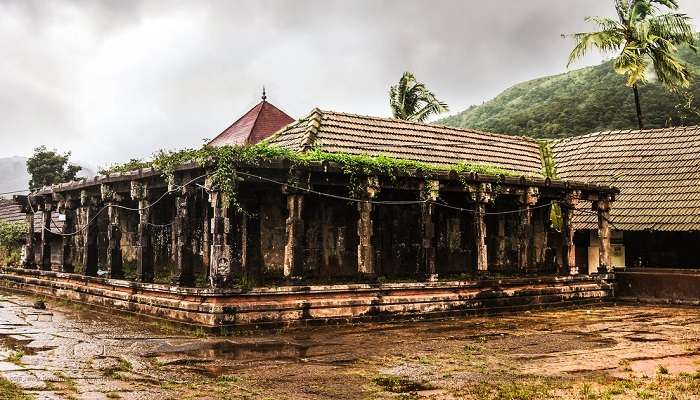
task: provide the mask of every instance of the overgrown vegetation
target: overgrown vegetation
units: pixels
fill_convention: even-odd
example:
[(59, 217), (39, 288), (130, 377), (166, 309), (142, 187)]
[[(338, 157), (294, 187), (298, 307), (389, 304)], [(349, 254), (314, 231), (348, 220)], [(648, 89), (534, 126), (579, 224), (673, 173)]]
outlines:
[(434, 172), (454, 170), (459, 173), (471, 172), (495, 175), (513, 175), (512, 172), (490, 165), (461, 163), (449, 166), (439, 166), (422, 162), (395, 158), (384, 155), (356, 155), (344, 153), (330, 153), (317, 149), (302, 153), (295, 152), (262, 142), (251, 146), (231, 146), (217, 147), (205, 146), (198, 150), (190, 149), (179, 151), (158, 151), (150, 162), (132, 160), (124, 164), (111, 166), (100, 171), (103, 174), (126, 172), (134, 169), (152, 167), (162, 172), (166, 177), (171, 178), (178, 166), (191, 162), (211, 168), (210, 180), (214, 186), (224, 193), (235, 207), (240, 207), (236, 198), (236, 189), (239, 169), (246, 166), (256, 166), (270, 160), (281, 159), (287, 160), (293, 168), (307, 165), (311, 162), (335, 162), (350, 179), (350, 195), (356, 195), (362, 177), (367, 176), (378, 175), (394, 179), (405, 172), (428, 177)]
[[(562, 138), (592, 132), (619, 129), (638, 129), (633, 91), (626, 86), (626, 78), (614, 72), (612, 60), (599, 65), (571, 71), (564, 74), (544, 77), (517, 84), (506, 90), (493, 99), (482, 104), (473, 106), (455, 115), (439, 120), (436, 124), (542, 138)], [(676, 93), (669, 92), (660, 83), (653, 81), (639, 88), (644, 116), (645, 128), (654, 128), (700, 124), (700, 114), (695, 99), (700, 99), (700, 84), (696, 79), (687, 90)], [(685, 46), (679, 50), (680, 58), (685, 61), (694, 76), (700, 72), (700, 56)]]
[(4, 220), (0, 220), (0, 265), (15, 265), (19, 264), (20, 258), (20, 250), (26, 227), (24, 224), (17, 222), (9, 222)]

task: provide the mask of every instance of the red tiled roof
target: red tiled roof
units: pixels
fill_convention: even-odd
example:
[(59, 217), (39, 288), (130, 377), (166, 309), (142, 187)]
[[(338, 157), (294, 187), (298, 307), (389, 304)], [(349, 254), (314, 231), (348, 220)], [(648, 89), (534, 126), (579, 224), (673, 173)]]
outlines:
[[(636, 231), (644, 230), (675, 231), (700, 230), (700, 127), (679, 127), (675, 128), (635, 131), (618, 131), (594, 133), (555, 141), (552, 145), (559, 178), (613, 185), (621, 190), (611, 208), (611, 220), (617, 229)], [(576, 229), (597, 229), (596, 215), (577, 213), (574, 218)]]
[(294, 119), (264, 99), (227, 128), (210, 142), (209, 145), (217, 146), (253, 144), (257, 143), (294, 121)]
[(396, 119), (365, 116), (314, 109), (308, 116), (286, 127), (270, 139), (270, 144), (300, 152), (314, 147), (329, 152), (342, 152), (351, 154), (386, 155), (397, 158), (419, 161), (437, 165), (449, 165), (461, 162), (496, 166), (523, 175), (541, 176), (542, 164), (538, 142), (530, 138), (481, 132), (470, 130), (411, 122)]

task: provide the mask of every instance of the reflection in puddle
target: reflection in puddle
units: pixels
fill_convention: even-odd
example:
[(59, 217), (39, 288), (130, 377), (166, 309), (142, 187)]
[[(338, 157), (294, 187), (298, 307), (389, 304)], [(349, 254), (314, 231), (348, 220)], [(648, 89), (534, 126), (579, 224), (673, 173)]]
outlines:
[(228, 340), (220, 341), (209, 341), (178, 346), (166, 346), (144, 355), (147, 357), (174, 356), (178, 355), (197, 358), (224, 360), (267, 360), (271, 359), (286, 360), (299, 360), (306, 357), (308, 350), (312, 345), (281, 341), (267, 341), (247, 343), (241, 343)]

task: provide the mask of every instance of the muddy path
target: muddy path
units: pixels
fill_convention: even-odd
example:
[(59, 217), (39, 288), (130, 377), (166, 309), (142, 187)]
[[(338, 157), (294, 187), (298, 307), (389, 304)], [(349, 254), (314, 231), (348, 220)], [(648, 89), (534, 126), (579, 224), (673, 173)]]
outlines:
[(36, 298), (0, 293), (0, 375), (37, 399), (225, 399), (248, 398), (252, 399), (485, 398), (638, 398), (648, 393), (664, 397), (677, 392), (687, 398), (696, 398), (700, 391), (700, 309), (609, 305), (562, 310), (429, 321), (320, 327), (268, 332), (251, 332), (225, 337), (215, 337), (57, 302), (46, 301), (46, 309), (35, 308)]

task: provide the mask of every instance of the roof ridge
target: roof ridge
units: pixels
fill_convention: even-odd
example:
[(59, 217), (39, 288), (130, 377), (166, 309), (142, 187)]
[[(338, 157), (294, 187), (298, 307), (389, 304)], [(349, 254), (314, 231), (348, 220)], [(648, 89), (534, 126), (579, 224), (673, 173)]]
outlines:
[(563, 138), (555, 139), (558, 142), (565, 142), (581, 138), (586, 138), (599, 135), (628, 134), (643, 133), (660, 132), (664, 132), (700, 130), (700, 125), (691, 125), (687, 126), (678, 126), (662, 128), (634, 129), (622, 129), (599, 131), (578, 135)]
[(421, 122), (411, 121), (387, 117), (383, 117), (366, 115), (328, 110), (322, 110), (322, 113), (334, 115), (339, 115), (374, 120), (406, 124), (417, 126), (426, 127), (441, 128), (455, 131), (472, 133), (514, 139), (519, 139), (537, 143), (538, 139), (522, 135), (513, 135), (501, 133), (482, 131), (470, 128), (462, 128), (438, 124), (429, 124)]
[(302, 152), (308, 150), (312, 148), (317, 137), (318, 132), (320, 128), (323, 115), (323, 111), (318, 108), (314, 108), (309, 115), (299, 122), (306, 121), (307, 125), (304, 133), (301, 139), (300, 145), (300, 149)]

